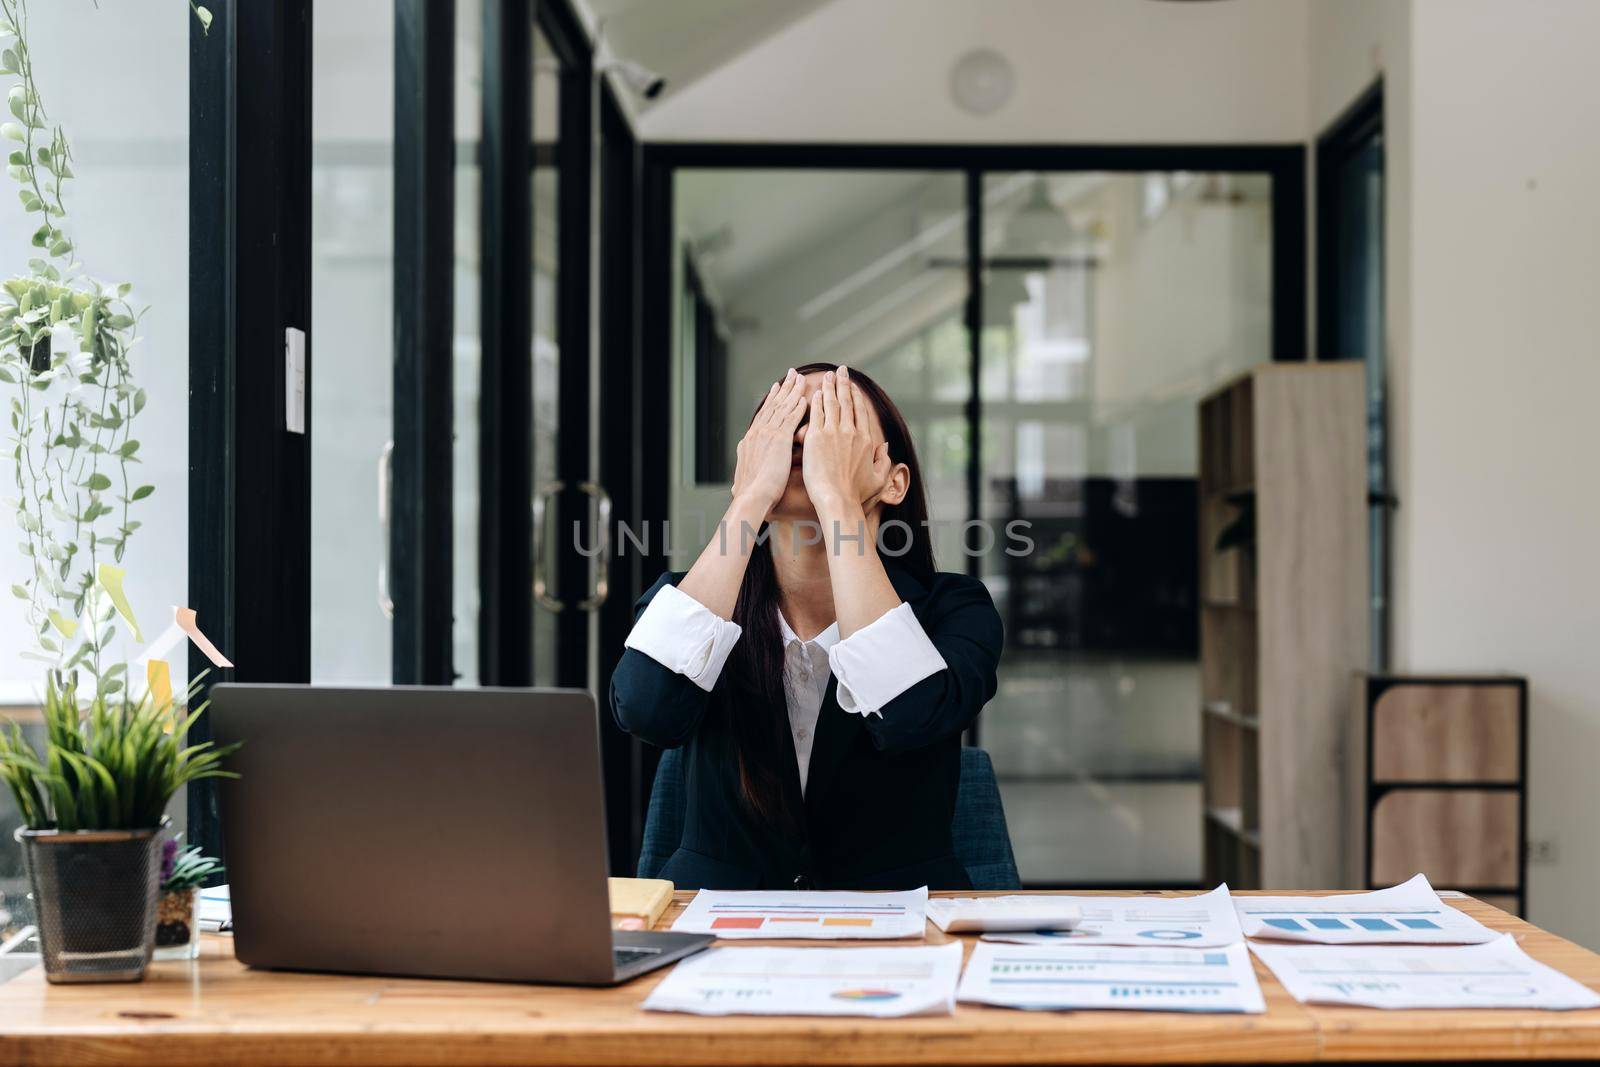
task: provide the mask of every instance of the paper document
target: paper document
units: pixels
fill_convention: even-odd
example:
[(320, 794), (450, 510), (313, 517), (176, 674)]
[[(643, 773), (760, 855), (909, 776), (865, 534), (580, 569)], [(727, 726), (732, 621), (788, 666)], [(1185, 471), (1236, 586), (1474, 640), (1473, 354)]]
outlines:
[(1146, 946), (1172, 945), (1188, 948), (1221, 947), (1242, 942), (1243, 938), (1227, 887), (1223, 885), (1208, 893), (1185, 897), (1156, 897), (1060, 896), (1052, 899), (1077, 906), (1082, 912), (1082, 921), (1071, 930), (1024, 933), (1003, 932), (983, 934), (985, 940), (1034, 945), (1075, 944)]
[(197, 916), (201, 929), (208, 932), (231, 931), (232, 927), (231, 897), (229, 884), (201, 889), (197, 910)]
[(1052, 946), (1017, 945), (980, 941), (976, 946), (960, 983), (958, 1001), (1026, 1009), (1113, 1009), (1223, 1013), (1262, 1013), (1266, 1007), (1244, 943), (1206, 950), (1061, 944)]
[(643, 1002), (644, 1009), (711, 1015), (824, 1015), (890, 1017), (952, 1013), (963, 947), (953, 942), (935, 947), (866, 948), (716, 947), (680, 962)]
[(1007, 895), (988, 897), (932, 897), (927, 904), (927, 917), (941, 930), (948, 932), (1068, 930), (1079, 924), (1083, 914), (1077, 904), (1055, 895)]
[(1404, 884), (1372, 892), (1321, 897), (1256, 896), (1234, 898), (1239, 920), (1246, 936), (1325, 944), (1477, 944), (1491, 941), (1498, 935), (1464, 913), (1444, 903), (1420, 873)]
[(671, 926), (674, 931), (713, 934), (722, 939), (875, 939), (920, 938), (924, 935), (928, 893), (926, 887), (911, 891), (887, 893), (807, 891), (699, 891)]
[(1568, 1010), (1600, 1007), (1600, 998), (1592, 990), (1526, 955), (1509, 934), (1500, 934), (1491, 943), (1461, 946), (1318, 946), (1254, 943), (1250, 946), (1292, 995), (1301, 1002), (1399, 1009), (1426, 1008), (1515, 1008)]

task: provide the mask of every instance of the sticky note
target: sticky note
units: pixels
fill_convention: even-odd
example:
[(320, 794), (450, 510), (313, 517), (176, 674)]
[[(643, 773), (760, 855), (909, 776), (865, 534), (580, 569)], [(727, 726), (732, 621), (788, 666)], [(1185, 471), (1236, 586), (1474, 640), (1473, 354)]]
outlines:
[(178, 606), (175, 610), (175, 623), (187, 634), (190, 639), (215, 666), (221, 668), (230, 668), (235, 665), (222, 654), (197, 626), (197, 613), (192, 609)]
[(172, 693), (169, 664), (164, 660), (150, 660), (147, 665), (147, 679), (149, 690), (155, 704), (159, 708), (171, 703)]
[(99, 584), (109, 596), (117, 612), (122, 616), (132, 629), (135, 641), (143, 644), (143, 638), (131, 607), (124, 592), (123, 581), (126, 573), (124, 569), (107, 563), (100, 563), (97, 574)]

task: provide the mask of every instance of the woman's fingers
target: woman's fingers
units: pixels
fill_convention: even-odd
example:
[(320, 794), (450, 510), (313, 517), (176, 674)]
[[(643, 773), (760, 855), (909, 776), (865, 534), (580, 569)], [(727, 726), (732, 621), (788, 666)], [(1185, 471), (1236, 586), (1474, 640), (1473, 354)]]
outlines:
[(840, 429), (847, 434), (853, 432), (857, 424), (854, 396), (854, 387), (849, 378), (847, 368), (841, 365), (834, 379), (834, 387), (839, 407)]
[(871, 429), (870, 404), (864, 392), (858, 384), (851, 382), (850, 389), (853, 411), (857, 428), (861, 433), (870, 436)]
[(777, 425), (786, 417), (790, 401), (800, 379), (794, 369), (790, 368), (776, 386), (767, 409), (767, 422)]
[(811, 394), (808, 402), (809, 410), (809, 423), (810, 429), (807, 435), (808, 444), (819, 430), (825, 427), (827, 423), (824, 396), (825, 390), (820, 388)]
[(823, 385), (820, 390), (825, 418), (825, 425), (835, 427), (840, 425), (841, 415), (837, 386), (837, 375), (833, 372), (828, 372), (824, 377)]
[(779, 429), (786, 437), (792, 437), (802, 419), (807, 411), (809, 402), (802, 388), (790, 389), (787, 400), (783, 402), (783, 411), (777, 423)]

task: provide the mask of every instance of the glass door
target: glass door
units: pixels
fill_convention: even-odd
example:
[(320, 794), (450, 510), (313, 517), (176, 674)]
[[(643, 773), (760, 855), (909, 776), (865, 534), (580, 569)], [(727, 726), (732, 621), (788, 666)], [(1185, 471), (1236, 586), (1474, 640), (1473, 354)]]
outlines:
[(1006, 644), (998, 693), (980, 719), (980, 737), (995, 763), (1021, 876), (1027, 884), (1197, 884), (1201, 877), (1200, 692), (1198, 662), (1197, 401), (1217, 384), (1272, 356), (1272, 178), (1263, 173), (991, 172), (984, 176), (980, 517), (991, 530), (1025, 521), (1030, 546), (1019, 552), (1003, 537), (983, 555), (982, 572), (1005, 622)]
[(563, 276), (561, 259), (562, 123), (563, 64), (544, 28), (536, 24), (533, 33), (533, 139), (531, 187), (533, 248), (530, 302), (533, 309), (532, 380), (533, 515), (535, 556), (532, 605), (532, 685), (558, 685), (557, 658), (558, 624), (571, 596), (559, 586), (561, 554), (571, 541), (560, 536), (562, 489), (558, 460), (560, 376), (562, 351), (559, 312)]
[(385, 684), (392, 678), (393, 600), (389, 576), (388, 512), (393, 440), (395, 4), (390, 0), (350, 0), (346, 3), (317, 5), (312, 20), (312, 386), (311, 391), (312, 521), (311, 680), (316, 683)]
[[(573, 515), (573, 492), (590, 494), (589, 441), (563, 438), (588, 432), (587, 121), (588, 55), (578, 30), (542, 4), (508, 5), (456, 0), (447, 99), (436, 81), (407, 96), (406, 70), (396, 70), (397, 34), (416, 47), (427, 38), (427, 5), (376, 0), (319, 6), (314, 24), (313, 284), (317, 347), (313, 401), (313, 682), (378, 684), (408, 679), (407, 612), (440, 618), (439, 640), (449, 646), (450, 668), (439, 681), (507, 685), (586, 685), (570, 664), (587, 662), (587, 571), (574, 566), (571, 536), (557, 536)], [(396, 397), (412, 386), (401, 341), (412, 308), (422, 301), (439, 306), (452, 324), (448, 335), (429, 335), (420, 361), (448, 365), (448, 404), (434, 409), (448, 436), (447, 493), (404, 470), (418, 412), (430, 419), (427, 404), (396, 408)], [(443, 232), (429, 221), (441, 208), (417, 193), (397, 205), (397, 164), (414, 145), (396, 145), (395, 132), (423, 117), (423, 143), (453, 155), (453, 203), (445, 199)], [(433, 242), (450, 266), (431, 289), (396, 293), (417, 242)], [(446, 581), (397, 588), (397, 569), (416, 566), (421, 555), (448, 569)], [(415, 520), (417, 508), (450, 512), (442, 525)]]

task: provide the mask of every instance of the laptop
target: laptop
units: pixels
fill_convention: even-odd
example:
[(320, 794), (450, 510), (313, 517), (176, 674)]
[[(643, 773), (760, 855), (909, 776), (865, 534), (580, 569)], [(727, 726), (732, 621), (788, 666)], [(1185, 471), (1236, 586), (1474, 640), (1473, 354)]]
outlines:
[(211, 727), (219, 744), (244, 743), (227, 765), (242, 777), (218, 782), (232, 901), (236, 957), (260, 968), (581, 985), (617, 984), (697, 952), (713, 940), (705, 935), (611, 930), (597, 714), (587, 691), (424, 687), (336, 688), (295, 685), (220, 684), (212, 688)]

